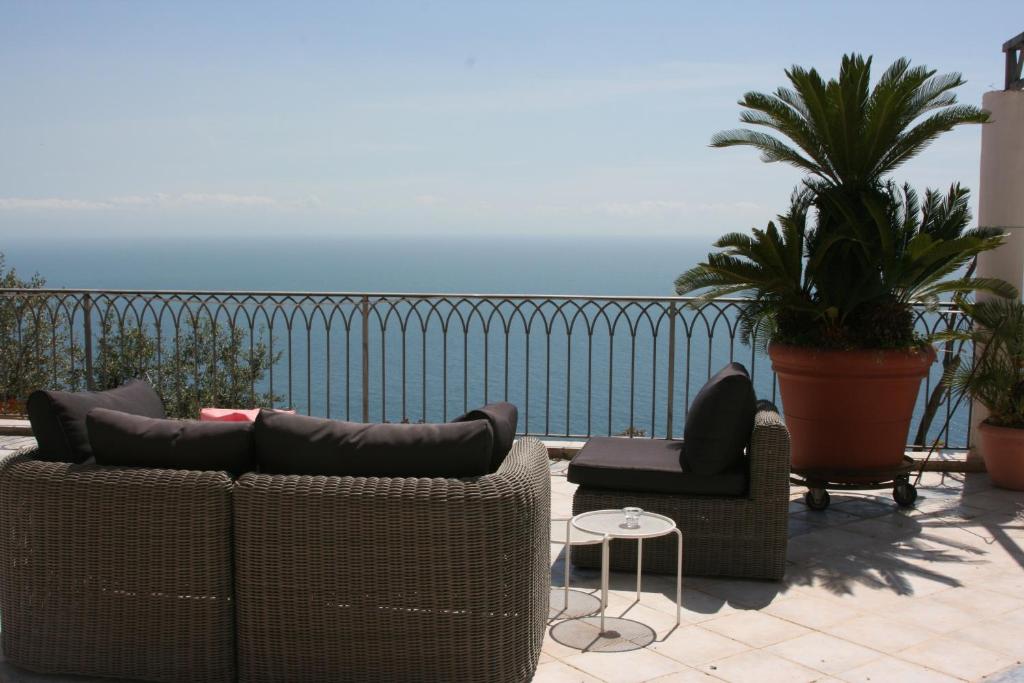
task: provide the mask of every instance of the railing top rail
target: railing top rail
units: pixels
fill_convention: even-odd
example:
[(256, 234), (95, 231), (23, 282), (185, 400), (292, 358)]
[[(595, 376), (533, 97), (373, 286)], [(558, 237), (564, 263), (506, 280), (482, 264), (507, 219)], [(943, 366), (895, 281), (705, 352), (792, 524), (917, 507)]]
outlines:
[[(510, 300), (550, 300), (633, 301), (676, 303), (688, 304), (697, 301), (700, 297), (644, 295), (535, 294), (522, 294), (438, 292), (430, 293), (386, 292), (301, 291), (267, 290), (164, 290), (39, 288), (0, 288), (0, 294), (21, 294), (44, 295), (54, 294), (73, 295), (80, 294), (121, 296), (126, 295), (144, 295), (177, 297), (186, 296), (249, 296), (301, 298), (312, 297), (335, 297), (355, 299), (367, 298), (376, 299), (487, 299)], [(754, 300), (748, 297), (721, 297), (713, 300), (718, 303), (744, 304)], [(955, 307), (952, 301), (941, 301), (936, 305), (946, 310)]]
[[(83, 288), (79, 289), (63, 288), (0, 288), (0, 293), (79, 294), (118, 294), (217, 296), (256, 295), (261, 296), (306, 296), (359, 298), (363, 297), (384, 298), (466, 298), (489, 299), (585, 299), (612, 300), (690, 301), (698, 298), (662, 295), (602, 295), (580, 294), (472, 293), (458, 292), (375, 292), (319, 291), (255, 290), (151, 290)], [(718, 298), (717, 301), (746, 302), (751, 298), (739, 297)]]

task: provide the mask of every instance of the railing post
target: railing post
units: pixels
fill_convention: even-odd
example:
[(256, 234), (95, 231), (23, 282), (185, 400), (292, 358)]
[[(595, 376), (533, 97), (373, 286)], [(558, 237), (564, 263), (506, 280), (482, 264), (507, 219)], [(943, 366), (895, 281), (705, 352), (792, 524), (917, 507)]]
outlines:
[(674, 300), (669, 305), (669, 327), (668, 360), (667, 400), (666, 419), (666, 438), (671, 440), (673, 425), (675, 369), (676, 327), (677, 308)]
[(91, 311), (92, 305), (91, 294), (87, 291), (83, 296), (84, 341), (85, 367), (87, 389), (94, 390), (95, 386), (94, 380), (93, 367), (92, 330), (92, 316)]
[(365, 424), (369, 422), (369, 341), (368, 337), (369, 329), (369, 314), (370, 312), (368, 296), (364, 295), (361, 302), (362, 316), (362, 420)]

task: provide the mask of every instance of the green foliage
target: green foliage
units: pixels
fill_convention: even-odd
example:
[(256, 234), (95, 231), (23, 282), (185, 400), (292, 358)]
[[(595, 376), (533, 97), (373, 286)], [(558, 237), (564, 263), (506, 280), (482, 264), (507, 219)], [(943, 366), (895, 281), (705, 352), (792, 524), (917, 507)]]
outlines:
[(957, 339), (972, 342), (976, 355), (966, 362), (957, 363), (946, 375), (945, 382), (957, 391), (981, 402), (991, 413), (986, 421), (999, 426), (1024, 428), (1024, 303), (1015, 299), (991, 299), (976, 303), (959, 302), (961, 307), (973, 320), (975, 326), (968, 331), (946, 333), (941, 337), (953, 340)]
[[(282, 396), (256, 391), (270, 367), (282, 357), (279, 351), (271, 357), (262, 336), (250, 342), (249, 331), (201, 318), (189, 321), (186, 316), (178, 334), (157, 335), (157, 330), (128, 321), (117, 321), (114, 305), (104, 307), (93, 305), (92, 313), (100, 328), (93, 335), (93, 387), (100, 390), (116, 387), (135, 377), (149, 380), (163, 400), (167, 413), (172, 417), (195, 418), (201, 406), (251, 407), (270, 406), (283, 400)], [(38, 388), (79, 390), (87, 386), (85, 355), (81, 345), (83, 334), (79, 329), (73, 342), (66, 312), (57, 315), (59, 309), (46, 294), (17, 293), (0, 297), (0, 399), (23, 399)], [(38, 274), (27, 280), (4, 268), (4, 257), (0, 252), (0, 288), (37, 289), (45, 287), (45, 280)]]
[(94, 364), (95, 383), (99, 390), (118, 386), (131, 378), (142, 377), (151, 383), (161, 397), (168, 415), (183, 418), (196, 418), (200, 407), (207, 406), (247, 407), (270, 406), (282, 400), (281, 396), (254, 390), (271, 365), (282, 356), (278, 351), (272, 359), (262, 338), (254, 340), (250, 351), (247, 333), (239, 328), (214, 324), (207, 319), (203, 319), (183, 329), (176, 339), (166, 339), (158, 346), (156, 334), (131, 324), (126, 324), (115, 329), (109, 321), (104, 321)]
[(763, 230), (725, 235), (714, 244), (720, 251), (677, 278), (676, 289), (680, 296), (700, 291), (696, 306), (711, 299), (741, 293), (751, 294), (754, 300), (741, 314), (745, 338), (822, 348), (905, 348), (921, 343), (914, 334), (912, 301), (937, 302), (939, 295), (980, 289), (1010, 296), (1015, 290), (1004, 282), (956, 275), (979, 252), (998, 246), (1005, 237), (996, 229), (969, 229), (968, 191), (954, 183), (947, 193), (927, 190), (923, 202), (912, 188), (895, 184), (886, 176), (945, 132), (960, 124), (985, 122), (987, 114), (974, 107), (958, 105), (952, 90), (964, 83), (959, 74), (942, 75), (900, 59), (888, 68), (872, 89), (870, 82), (871, 59), (849, 54), (843, 58), (839, 78), (826, 81), (816, 71), (795, 66), (786, 72), (792, 88), (780, 87), (773, 94), (747, 93), (741, 101), (743, 122), (772, 129), (788, 141), (748, 128), (715, 134), (712, 147), (751, 146), (760, 151), (765, 162), (788, 162), (809, 174), (791, 197), (789, 209)]
[[(56, 376), (59, 382), (67, 379), (71, 372), (70, 357), (66, 355), (53, 356), (51, 348), (66, 348), (69, 344), (69, 331), (49, 307), (45, 296), (0, 296), (0, 399), (23, 399), (36, 388), (50, 385)], [(0, 252), (0, 288), (39, 289), (45, 287), (45, 280), (37, 273), (27, 279), (20, 278), (14, 268), (6, 269), (4, 255)]]

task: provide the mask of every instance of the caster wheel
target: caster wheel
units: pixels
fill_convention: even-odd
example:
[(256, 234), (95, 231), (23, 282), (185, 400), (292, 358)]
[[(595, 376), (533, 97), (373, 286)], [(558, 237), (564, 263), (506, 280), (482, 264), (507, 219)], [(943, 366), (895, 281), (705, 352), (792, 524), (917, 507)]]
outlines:
[(896, 484), (893, 490), (893, 497), (896, 503), (902, 507), (912, 507), (917, 498), (917, 491), (915, 487), (909, 483), (905, 482), (901, 482)]
[(807, 491), (804, 498), (807, 507), (813, 510), (820, 511), (825, 510), (830, 505), (830, 496), (827, 490), (823, 489), (812, 488)]

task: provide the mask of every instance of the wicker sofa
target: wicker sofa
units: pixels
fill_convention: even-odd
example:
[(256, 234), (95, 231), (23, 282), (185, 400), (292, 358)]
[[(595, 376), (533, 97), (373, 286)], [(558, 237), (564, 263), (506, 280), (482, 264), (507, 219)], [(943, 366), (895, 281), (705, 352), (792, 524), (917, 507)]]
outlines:
[[(636, 506), (671, 517), (682, 531), (684, 540), (684, 573), (691, 575), (720, 576), (777, 580), (782, 578), (786, 563), (789, 487), (789, 434), (773, 404), (763, 401), (758, 404), (748, 452), (749, 482), (746, 495), (725, 497), (643, 492), (579, 486), (574, 494), (573, 514), (600, 509)], [(643, 543), (643, 566), (645, 571), (672, 574), (676, 572), (676, 550), (674, 537), (650, 539)], [(614, 570), (636, 571), (636, 543), (612, 542), (609, 563)], [(573, 560), (576, 565), (595, 567), (600, 563), (600, 546), (582, 546), (573, 550)]]
[(33, 671), (163, 681), (530, 680), (538, 662), (547, 614), (550, 496), (547, 453), (540, 441), (520, 438), (497, 472), (473, 479), (380, 478), (246, 474), (235, 480), (222, 473), (43, 462), (26, 453), (0, 463), (0, 511), (5, 525), (0, 547), (0, 614), (4, 655), (12, 663)]

